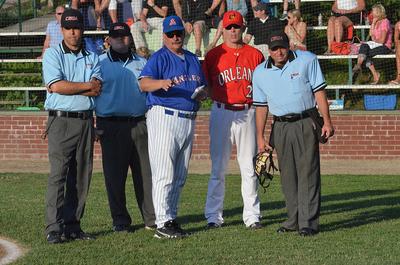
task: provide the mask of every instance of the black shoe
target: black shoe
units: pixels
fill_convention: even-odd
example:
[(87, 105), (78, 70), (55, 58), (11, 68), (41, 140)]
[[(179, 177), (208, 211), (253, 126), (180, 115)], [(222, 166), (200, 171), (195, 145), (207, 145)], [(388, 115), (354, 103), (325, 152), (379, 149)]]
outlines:
[(313, 236), (317, 234), (319, 232), (311, 228), (303, 228), (299, 231), (299, 235), (304, 237)]
[(159, 228), (157, 228), (155, 233), (154, 236), (155, 237), (160, 239), (164, 238), (171, 239), (182, 238), (188, 236), (189, 234), (182, 229), (181, 228), (179, 224), (174, 220), (170, 220), (172, 221), (165, 222), (163, 227)]
[(95, 238), (95, 237), (90, 235), (86, 233), (81, 230), (78, 231), (65, 233), (64, 234), (65, 239), (69, 241), (72, 240), (94, 240)]
[(284, 233), (293, 232), (297, 230), (289, 229), (288, 228), (281, 226), (283, 227), (281, 227), (277, 229), (277, 233), (281, 234)]
[(262, 228), (262, 226), (260, 222), (256, 222), (252, 224), (248, 227), (248, 228), (252, 230), (257, 230)]
[(59, 232), (52, 231), (47, 234), (46, 239), (49, 244), (58, 244), (63, 242), (61, 235)]
[(215, 222), (211, 222), (207, 224), (206, 228), (209, 229), (214, 229), (221, 228), (221, 224), (213, 223)]
[(153, 231), (157, 229), (157, 226), (155, 225), (145, 225), (144, 229), (145, 227), (145, 230)]
[(127, 225), (121, 224), (123, 225), (114, 225), (112, 229), (113, 229), (114, 232), (128, 232), (130, 231), (130, 227), (131, 226)]

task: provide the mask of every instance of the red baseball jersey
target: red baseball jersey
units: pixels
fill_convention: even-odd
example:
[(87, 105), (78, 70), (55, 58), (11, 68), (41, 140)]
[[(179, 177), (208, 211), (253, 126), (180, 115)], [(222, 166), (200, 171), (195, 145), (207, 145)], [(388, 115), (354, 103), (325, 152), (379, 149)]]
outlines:
[(253, 72), (258, 65), (264, 61), (264, 57), (260, 51), (246, 44), (238, 49), (228, 47), (226, 44), (221, 44), (207, 53), (202, 66), (210, 89), (212, 100), (227, 104), (252, 104), (252, 78)]

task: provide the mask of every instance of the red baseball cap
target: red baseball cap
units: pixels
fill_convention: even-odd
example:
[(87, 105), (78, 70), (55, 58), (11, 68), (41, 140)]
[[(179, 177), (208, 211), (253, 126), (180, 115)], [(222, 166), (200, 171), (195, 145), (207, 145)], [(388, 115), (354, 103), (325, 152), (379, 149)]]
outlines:
[(223, 17), (223, 27), (225, 28), (229, 26), (234, 24), (239, 26), (242, 27), (243, 25), (243, 18), (241, 14), (237, 11), (233, 10), (226, 12)]

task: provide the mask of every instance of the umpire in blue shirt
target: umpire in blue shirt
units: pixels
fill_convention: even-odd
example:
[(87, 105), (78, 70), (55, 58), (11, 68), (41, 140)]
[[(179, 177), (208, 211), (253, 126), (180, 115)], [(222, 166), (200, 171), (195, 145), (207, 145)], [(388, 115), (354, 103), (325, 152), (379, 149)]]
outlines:
[[(328, 138), (334, 135), (334, 131), (329, 113), (329, 109), (325, 90), (326, 84), (316, 56), (310, 52), (289, 50), (289, 41), (287, 35), (282, 32), (272, 32), (268, 38), (269, 52), (270, 56), (266, 62), (259, 65), (256, 69), (253, 76), (253, 98), (256, 109), (256, 122), (258, 151), (271, 150), (273, 145), (276, 149), (280, 167), (282, 188), (285, 198), (288, 218), (276, 232), (283, 233), (298, 230), (301, 236), (312, 236), (319, 232), (320, 197), (321, 195), (320, 162), (319, 145), (316, 125), (310, 113), (317, 113), (316, 104), (323, 117), (324, 124), (322, 128), (321, 137)], [(264, 130), (268, 113), (272, 112), (274, 121), (269, 143), (267, 145), (264, 138)]]
[(46, 50), (43, 59), (43, 78), (48, 90), (45, 103), (45, 108), (49, 114), (47, 127), (48, 141), (48, 152), (50, 165), (46, 201), (46, 231), (48, 243), (60, 243), (66, 240), (84, 239), (85, 240), (93, 238), (81, 230), (80, 221), (83, 214), (93, 167), (93, 146), (94, 134), (93, 121), (94, 97), (99, 95), (101, 91), (101, 80), (99, 59), (97, 55), (84, 49), (82, 45), (83, 23), (82, 15), (78, 10), (67, 9), (63, 14), (61, 20), (62, 33), (64, 40), (57, 46)]
[(140, 91), (137, 79), (147, 61), (131, 52), (132, 39), (129, 27), (126, 23), (115, 23), (110, 26), (109, 35), (110, 50), (106, 53), (100, 56), (100, 60), (103, 80), (103, 87), (102, 94), (96, 98), (96, 124), (102, 149), (103, 169), (113, 224), (113, 230), (117, 232), (131, 230), (130, 226), (132, 222), (126, 206), (125, 185), (127, 177), (128, 168), (131, 167), (136, 198), (146, 229), (152, 229), (155, 225), (155, 217), (152, 196), (152, 189), (151, 172), (148, 151), (148, 139), (145, 114), (147, 110), (146, 103), (146, 94)]

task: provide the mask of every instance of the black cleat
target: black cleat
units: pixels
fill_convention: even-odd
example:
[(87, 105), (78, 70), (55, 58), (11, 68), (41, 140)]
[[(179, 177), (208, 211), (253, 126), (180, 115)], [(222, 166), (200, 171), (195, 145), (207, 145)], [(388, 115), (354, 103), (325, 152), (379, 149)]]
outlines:
[(185, 237), (189, 235), (187, 232), (185, 232), (175, 220), (170, 220), (172, 221), (165, 222), (163, 227), (159, 228), (157, 228), (155, 233), (154, 236), (155, 238), (164, 239), (162, 238), (171, 239), (176, 239)]
[(211, 222), (207, 224), (206, 228), (209, 229), (214, 229), (221, 228), (221, 224), (216, 223), (212, 222)]
[(315, 230), (311, 228), (303, 228), (299, 231), (299, 235), (303, 237), (307, 237), (316, 235), (317, 233), (318, 235), (318, 231)]
[(252, 230), (257, 230), (262, 228), (262, 226), (260, 222), (256, 222), (252, 224), (248, 227), (248, 228)]
[(130, 227), (129, 225), (125, 225), (121, 224), (123, 225), (114, 225), (112, 229), (115, 232), (130, 232)]
[(63, 242), (62, 238), (60, 233), (55, 231), (54, 231), (47, 233), (46, 239), (49, 244), (58, 244)]
[(64, 234), (65, 239), (69, 241), (76, 240), (94, 240), (95, 238), (95, 237), (90, 235), (86, 233), (81, 230), (78, 231), (70, 232), (67, 233), (66, 231)]

